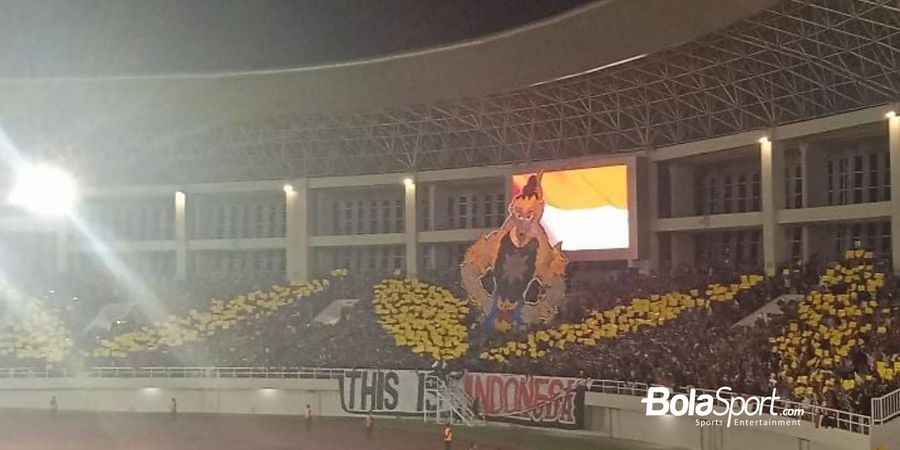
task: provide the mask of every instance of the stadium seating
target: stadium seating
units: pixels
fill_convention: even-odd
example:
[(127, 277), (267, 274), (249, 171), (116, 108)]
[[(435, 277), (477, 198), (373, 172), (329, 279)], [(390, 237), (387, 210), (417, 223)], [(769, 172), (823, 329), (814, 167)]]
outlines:
[(21, 365), (11, 363), (16, 360), (26, 364), (35, 363), (58, 363), (68, 354), (73, 345), (68, 332), (55, 308), (38, 298), (24, 295), (11, 287), (5, 282), (0, 282), (0, 294), (5, 299), (6, 310), (4, 315), (0, 315), (0, 364)]
[[(867, 399), (896, 388), (900, 379), (900, 336), (894, 324), (900, 319), (890, 280), (876, 268), (870, 253), (855, 250), (823, 271), (819, 285), (809, 289), (802, 301), (779, 303), (781, 314), (761, 318), (752, 328), (732, 325), (781, 293), (781, 281), (759, 275), (703, 274), (692, 276), (628, 275), (603, 282), (585, 283), (572, 289), (568, 307), (553, 324), (504, 334), (486, 331), (479, 326), (478, 314), (449, 289), (433, 284), (409, 279), (355, 280), (343, 269), (332, 271), (329, 277), (236, 295), (229, 301), (213, 301), (208, 307), (123, 330), (112, 326), (101, 340), (71, 340), (69, 331), (77, 325), (62, 320), (54, 310), (35, 298), (26, 303), (27, 320), (6, 325), (0, 344), (0, 356), (5, 365), (69, 364), (83, 367), (89, 365), (331, 367), (447, 368), (630, 380), (664, 385), (709, 387), (727, 386), (746, 393), (768, 393), (773, 387), (793, 399), (844, 410), (865, 412)], [(337, 298), (361, 298), (333, 325), (314, 322), (316, 308)]]

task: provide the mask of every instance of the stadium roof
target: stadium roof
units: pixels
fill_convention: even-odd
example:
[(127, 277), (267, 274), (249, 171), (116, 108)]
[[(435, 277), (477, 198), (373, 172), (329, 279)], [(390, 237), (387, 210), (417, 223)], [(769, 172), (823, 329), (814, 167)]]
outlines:
[[(75, 160), (93, 173), (104, 173), (103, 181), (197, 181), (274, 178), (414, 170), (540, 160), (646, 149), (802, 120), (896, 100), (899, 78), (896, 55), (900, 45), (900, 11), (888, 0), (696, 0), (621, 0), (595, 3), (563, 15), (513, 31), (441, 48), (349, 63), (298, 69), (223, 74), (85, 79), (7, 79), (0, 81), (0, 114), (5, 126), (28, 152)], [(117, 170), (109, 170), (110, 161), (117, 161)]]

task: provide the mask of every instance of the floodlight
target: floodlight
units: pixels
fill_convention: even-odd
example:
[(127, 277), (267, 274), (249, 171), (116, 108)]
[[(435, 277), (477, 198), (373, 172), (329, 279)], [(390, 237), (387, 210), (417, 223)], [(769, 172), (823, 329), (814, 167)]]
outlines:
[(7, 199), (10, 204), (23, 207), (28, 210), (43, 215), (64, 215), (71, 212), (77, 200), (77, 188), (74, 178), (67, 172), (59, 168), (42, 165), (36, 165), (19, 171), (16, 175), (16, 182)]

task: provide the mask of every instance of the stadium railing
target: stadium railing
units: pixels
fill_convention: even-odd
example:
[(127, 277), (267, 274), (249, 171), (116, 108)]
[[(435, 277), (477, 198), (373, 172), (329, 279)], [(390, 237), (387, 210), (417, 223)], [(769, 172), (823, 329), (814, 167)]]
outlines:
[[(797, 418), (811, 422), (816, 426), (829, 426), (847, 431), (868, 435), (873, 422), (873, 417), (826, 407), (812, 405), (786, 400), (779, 400), (774, 403), (774, 411), (781, 412), (787, 409), (794, 410), (801, 409), (805, 412), (802, 417)], [(637, 396), (645, 396), (649, 388), (654, 385), (638, 382), (628, 382), (613, 380), (589, 380), (587, 384), (587, 391), (598, 393)], [(698, 393), (711, 395), (716, 398), (716, 390), (686, 387), (674, 388), (667, 387), (677, 393), (688, 394), (692, 388)], [(895, 409), (893, 415), (900, 415), (900, 390), (893, 392), (897, 396), (892, 400), (897, 403), (884, 402), (893, 405)], [(722, 392), (721, 396), (725, 398), (746, 397), (746, 394), (730, 392)]]
[(871, 402), (872, 420), (874, 425), (880, 425), (885, 423), (900, 415), (900, 388), (880, 397), (872, 398)]
[(4, 368), (0, 367), (0, 379), (13, 378), (51, 378), (66, 377), (70, 375), (66, 369), (42, 369), (30, 367), (20, 367)]
[(138, 368), (122, 367), (95, 367), (88, 370), (86, 374), (89, 377), (106, 378), (255, 378), (278, 379), (337, 379), (343, 376), (344, 372), (352, 369), (332, 368), (267, 368), (245, 367), (142, 367)]
[[(52, 378), (74, 376), (83, 376), (99, 378), (254, 378), (277, 379), (340, 379), (344, 372), (354, 370), (346, 368), (280, 368), (244, 367), (95, 367), (79, 374), (72, 374), (64, 369), (41, 369), (26, 367), (18, 368), (0, 368), (0, 379), (9, 378)], [(872, 400), (872, 416), (865, 415), (824, 407), (783, 400), (775, 402), (775, 411), (787, 409), (802, 409), (806, 412), (802, 419), (812, 422), (817, 426), (827, 426), (862, 434), (869, 434), (871, 426), (883, 423), (900, 414), (900, 389), (886, 395)], [(586, 382), (586, 389), (590, 392), (644, 397), (652, 384), (614, 380), (591, 379)], [(715, 396), (716, 390), (694, 388), (698, 392)], [(679, 393), (689, 393), (691, 387), (681, 387), (672, 390)], [(722, 393), (726, 397), (747, 396), (739, 393)]]

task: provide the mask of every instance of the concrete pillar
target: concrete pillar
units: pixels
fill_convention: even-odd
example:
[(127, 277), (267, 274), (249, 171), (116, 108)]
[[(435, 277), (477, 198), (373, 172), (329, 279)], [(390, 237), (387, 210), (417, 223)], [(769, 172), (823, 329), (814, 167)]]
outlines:
[(693, 167), (687, 164), (681, 163), (670, 163), (668, 167), (670, 174), (669, 178), (670, 182), (670, 187), (669, 191), (671, 210), (671, 217), (683, 217), (695, 215), (695, 172)]
[(308, 209), (309, 191), (304, 180), (284, 185), (286, 221), (286, 281), (305, 280), (309, 278), (308, 255), (309, 250), (308, 239), (309, 233), (308, 226), (309, 222)]
[(177, 191), (174, 196), (174, 206), (175, 210), (174, 219), (174, 232), (175, 246), (176, 268), (176, 279), (183, 280), (187, 279), (188, 243), (186, 213), (187, 201), (185, 192)]
[(761, 177), (761, 205), (763, 220), (763, 250), (765, 273), (770, 276), (775, 276), (779, 262), (784, 258), (784, 232), (777, 222), (777, 212), (784, 207), (784, 149), (777, 148), (774, 142), (768, 138), (762, 138), (759, 143), (760, 151)]
[(900, 275), (900, 218), (900, 185), (900, 117), (893, 111), (888, 114), (889, 144), (891, 194), (891, 228), (892, 262), (894, 275)]
[(405, 204), (404, 231), (405, 236), (407, 276), (409, 278), (416, 278), (418, 270), (418, 252), (417, 227), (416, 220), (417, 216), (416, 211), (416, 185), (414, 177), (406, 177), (404, 181)]

